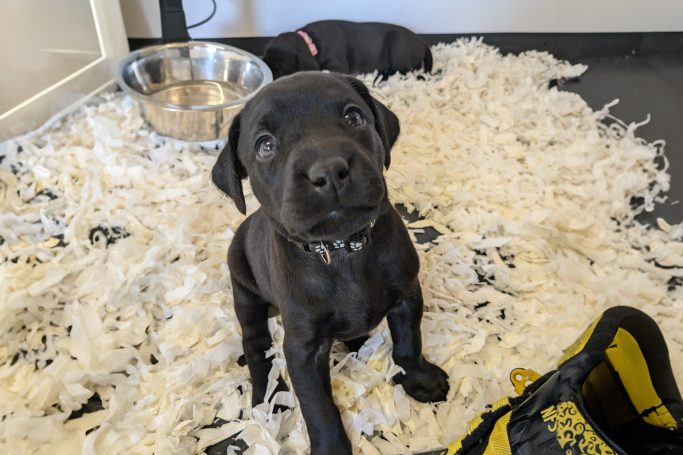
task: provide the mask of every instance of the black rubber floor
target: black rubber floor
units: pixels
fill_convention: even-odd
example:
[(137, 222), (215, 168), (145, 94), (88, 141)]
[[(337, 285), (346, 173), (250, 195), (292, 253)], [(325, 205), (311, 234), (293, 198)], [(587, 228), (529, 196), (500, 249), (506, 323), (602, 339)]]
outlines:
[[(528, 44), (531, 49), (547, 50), (574, 63), (588, 64), (588, 69), (579, 79), (561, 84), (562, 89), (579, 94), (595, 111), (618, 98), (620, 103), (610, 109), (612, 114), (626, 123), (643, 121), (650, 114), (650, 122), (637, 130), (637, 135), (650, 142), (661, 139), (666, 141), (665, 154), (669, 164), (668, 172), (671, 176), (671, 186), (665, 202), (656, 206), (654, 211), (641, 214), (640, 220), (656, 227), (656, 218), (661, 217), (671, 224), (683, 223), (683, 44), (680, 53), (671, 48), (656, 56), (649, 48), (646, 53), (651, 55), (641, 55), (642, 43), (620, 43), (618, 47), (610, 49), (608, 44), (601, 52), (596, 52), (594, 41), (609, 39), (605, 36), (574, 36), (571, 43), (543, 43), (532, 40), (522, 42), (518, 39), (511, 45), (505, 36), (497, 35), (493, 37), (485, 37), (484, 41), (510, 52), (521, 53)], [(425, 235), (418, 235), (418, 242), (424, 243), (432, 240), (439, 235), (433, 230), (427, 229)], [(399, 207), (400, 213), (413, 222), (417, 215), (409, 215)], [(439, 38), (427, 39), (433, 43), (450, 40), (439, 35)], [(631, 45), (633, 50), (624, 54), (625, 45)], [(592, 56), (580, 56), (582, 50)], [(617, 55), (594, 55), (612, 53)], [(568, 51), (566, 46), (573, 46)]]
[(638, 129), (637, 134), (649, 141), (663, 138), (666, 142), (665, 154), (670, 164), (669, 172), (672, 177), (668, 200), (656, 207), (655, 212), (642, 215), (643, 220), (654, 222), (657, 217), (664, 217), (670, 224), (683, 222), (683, 53), (654, 56), (632, 56), (592, 57), (579, 58), (574, 61), (589, 65), (589, 70), (576, 82), (570, 82), (565, 85), (564, 89), (580, 94), (592, 108), (598, 109), (614, 99), (619, 99), (619, 104), (610, 109), (612, 114), (626, 122), (643, 121), (649, 113), (651, 117), (650, 123)]
[[(612, 114), (625, 122), (642, 121), (650, 114), (651, 122), (638, 129), (637, 135), (649, 141), (661, 139), (666, 141), (665, 154), (670, 163), (671, 185), (667, 201), (657, 206), (654, 212), (641, 214), (641, 220), (654, 225), (659, 216), (672, 224), (683, 222), (683, 33), (564, 34), (483, 34), (484, 42), (496, 46), (503, 52), (519, 53), (528, 50), (548, 51), (561, 59), (588, 65), (588, 69), (579, 80), (566, 83), (562, 89), (580, 94), (593, 109), (599, 109), (616, 98), (621, 102), (611, 109)], [(428, 43), (450, 42), (460, 37), (455, 35), (422, 35)]]

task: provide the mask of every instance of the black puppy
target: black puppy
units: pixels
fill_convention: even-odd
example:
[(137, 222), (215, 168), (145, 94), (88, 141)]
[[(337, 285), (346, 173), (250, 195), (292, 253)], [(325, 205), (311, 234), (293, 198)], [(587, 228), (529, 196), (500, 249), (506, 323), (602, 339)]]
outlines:
[(351, 454), (351, 448), (331, 393), (329, 353), (334, 340), (344, 340), (356, 348), (386, 315), (394, 344), (393, 360), (406, 371), (393, 378), (414, 398), (423, 402), (445, 400), (449, 387), (447, 373), (423, 358), (420, 328), (423, 306), (418, 274), (418, 257), (403, 222), (388, 199), (382, 168), (390, 165), (390, 150), (399, 133), (399, 119), (381, 103), (373, 99), (362, 82), (347, 76), (310, 72), (290, 76), (272, 83), (250, 100), (231, 125), (228, 140), (211, 173), (214, 184), (233, 199), (240, 212), (246, 212), (241, 180), (248, 176), (261, 207), (241, 224), (229, 248), (228, 258), (236, 313), (242, 329), (244, 351), (252, 382), (252, 406), (264, 402), (271, 362), (264, 354), (272, 345), (267, 323), (271, 306), (280, 310), (285, 333), (284, 349), (287, 365), (307, 426), (313, 454)]
[(432, 55), (428, 45), (412, 31), (400, 26), (382, 23), (359, 23), (344, 21), (330, 20), (311, 23), (296, 32), (288, 32), (279, 35), (271, 41), (266, 49), (263, 59), (270, 68), (275, 79), (300, 71), (317, 70), (326, 70), (342, 73), (368, 73), (377, 70), (380, 76), (386, 77), (397, 72), (404, 73), (419, 68), (424, 64), (425, 71), (430, 72), (432, 67)]

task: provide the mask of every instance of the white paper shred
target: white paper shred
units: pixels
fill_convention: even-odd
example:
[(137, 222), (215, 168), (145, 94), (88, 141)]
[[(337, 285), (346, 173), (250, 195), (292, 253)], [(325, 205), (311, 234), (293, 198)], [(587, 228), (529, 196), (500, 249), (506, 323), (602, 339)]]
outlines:
[[(356, 355), (335, 344), (331, 359), (334, 395), (357, 454), (401, 454), (445, 445), (464, 431), (469, 419), (482, 412), (487, 404), (513, 392), (507, 376), (514, 367), (529, 367), (543, 373), (553, 368), (562, 352), (602, 310), (625, 303), (645, 310), (662, 325), (678, 382), (683, 383), (683, 226), (661, 221), (652, 229), (634, 220), (639, 212), (652, 209), (669, 187), (669, 174), (655, 165), (655, 157), (665, 161), (662, 141), (649, 144), (637, 136), (637, 124), (628, 125), (610, 117), (609, 106), (595, 113), (578, 95), (547, 87), (551, 79), (576, 77), (587, 69), (536, 51), (506, 56), (476, 39), (434, 46), (434, 75), (395, 76), (371, 90), (399, 116), (402, 129), (387, 176), (392, 200), (425, 217), (410, 225), (414, 232), (431, 227), (441, 234), (433, 243), (418, 246), (424, 297), (423, 342), (426, 356), (449, 372), (451, 389), (446, 402), (433, 405), (416, 402), (387, 380), (401, 370), (391, 360), (391, 337), (384, 322)], [(144, 123), (133, 100), (121, 94), (104, 95), (53, 126), (0, 145), (0, 452), (16, 454), (196, 454), (230, 435), (249, 445), (248, 454), (306, 454), (308, 438), (295, 395), (279, 391), (272, 402), (251, 409), (248, 370), (236, 362), (242, 353), (241, 332), (233, 310), (226, 251), (243, 216), (208, 180), (221, 144), (188, 144), (155, 135)], [(274, 388), (276, 373), (288, 377), (282, 351), (283, 328), (272, 318), (274, 368), (269, 390)], [(68, 421), (67, 417), (98, 397), (103, 408)], [(247, 208), (254, 211), (258, 205), (246, 183)], [(278, 413), (276, 403), (292, 408)], [(239, 453), (234, 444), (226, 452)]]

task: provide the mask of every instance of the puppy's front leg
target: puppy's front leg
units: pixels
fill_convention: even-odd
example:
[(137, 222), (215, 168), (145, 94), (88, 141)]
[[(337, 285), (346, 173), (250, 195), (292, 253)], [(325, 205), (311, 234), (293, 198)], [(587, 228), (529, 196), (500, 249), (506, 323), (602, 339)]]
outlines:
[(345, 432), (339, 411), (333, 400), (331, 385), (329, 363), (329, 355), (332, 344), (332, 339), (318, 339), (312, 334), (306, 334), (294, 328), (289, 328), (285, 324), (284, 352), (290, 377), (306, 423), (311, 445), (311, 455), (348, 455), (352, 454), (350, 442)]
[[(267, 359), (265, 353), (272, 345), (272, 339), (268, 327), (268, 303), (258, 296), (248, 290), (234, 279), (232, 281), (235, 311), (241, 327), (243, 337), (242, 342), (246, 361), (250, 372), (252, 385), (252, 406), (256, 406), (269, 398), (265, 396), (268, 382), (268, 375), (272, 366), (272, 359)], [(281, 377), (276, 391), (288, 389)]]
[(421, 330), (420, 328), (423, 310), (423, 300), (420, 286), (416, 279), (411, 291), (400, 298), (388, 312), (387, 319), (393, 342), (393, 360), (405, 370), (405, 374), (399, 373), (393, 378), (396, 383), (401, 384), (409, 395), (421, 402), (436, 402), (445, 400), (449, 389), (448, 376), (442, 369), (426, 360), (422, 354)]

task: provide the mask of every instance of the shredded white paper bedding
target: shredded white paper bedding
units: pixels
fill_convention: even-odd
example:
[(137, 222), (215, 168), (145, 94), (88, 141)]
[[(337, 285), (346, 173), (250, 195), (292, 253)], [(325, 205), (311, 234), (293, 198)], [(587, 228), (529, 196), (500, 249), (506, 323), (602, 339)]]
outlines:
[[(401, 454), (438, 447), (464, 432), (467, 422), (493, 400), (514, 393), (507, 377), (511, 368), (525, 366), (543, 372), (553, 368), (563, 349), (605, 308), (626, 303), (642, 309), (659, 321), (668, 341), (676, 378), (683, 381), (683, 227), (660, 223), (661, 229), (648, 228), (633, 220), (639, 210), (651, 208), (668, 186), (668, 175), (653, 162), (662, 155), (662, 143), (648, 144), (635, 136), (636, 125), (602, 122), (609, 110), (593, 112), (579, 96), (547, 87), (551, 79), (576, 77), (586, 69), (537, 52), (504, 56), (477, 40), (433, 47), (436, 76), (392, 77), (374, 92), (400, 117), (402, 130), (387, 177), (393, 201), (418, 211), (427, 220), (414, 223), (412, 233), (431, 225), (442, 234), (435, 242), (418, 246), (426, 310), (422, 326), (426, 355), (450, 373), (451, 389), (447, 402), (435, 405), (417, 403), (387, 379), (397, 371), (391, 360), (391, 338), (382, 324), (356, 357), (337, 345), (333, 353), (333, 391), (354, 446), (360, 454)], [(248, 454), (306, 453), (307, 434), (291, 393), (279, 393), (277, 401), (295, 408), (273, 416), (273, 402), (250, 410), (248, 370), (236, 363), (242, 351), (225, 261), (228, 244), (243, 217), (208, 181), (217, 150), (170, 140), (150, 133), (132, 99), (116, 93), (95, 101), (51, 128), (0, 145), (0, 452), (11, 454), (194, 454), (234, 434), (249, 446)], [(280, 344), (272, 349), (277, 369), (285, 370)], [(282, 328), (271, 320), (276, 339), (281, 343)], [(246, 205), (253, 211), (258, 204), (250, 193)], [(630, 207), (635, 198), (644, 202), (639, 209)]]

